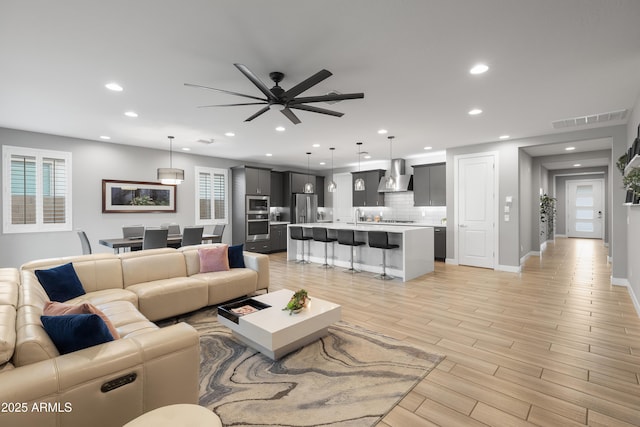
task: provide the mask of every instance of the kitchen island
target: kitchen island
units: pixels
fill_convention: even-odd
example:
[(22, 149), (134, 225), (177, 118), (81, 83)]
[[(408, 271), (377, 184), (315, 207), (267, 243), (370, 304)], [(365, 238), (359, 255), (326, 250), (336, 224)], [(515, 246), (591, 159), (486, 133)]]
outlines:
[[(386, 225), (362, 223), (353, 224), (334, 222), (332, 223), (319, 223), (289, 224), (287, 235), (287, 260), (295, 260), (300, 255), (300, 245), (304, 244), (305, 258), (314, 263), (324, 264), (324, 243), (311, 240), (309, 243), (291, 239), (289, 227), (294, 226), (300, 226), (304, 228), (305, 234), (311, 236), (313, 227), (320, 227), (327, 228), (327, 232), (330, 237), (337, 237), (337, 229), (350, 229), (355, 231), (355, 239), (359, 241), (368, 242), (367, 231), (384, 231), (389, 233), (389, 243), (400, 245), (398, 249), (387, 250), (387, 274), (399, 278), (404, 282), (434, 271), (434, 227), (420, 227), (405, 225)], [(354, 267), (364, 271), (380, 273), (382, 269), (382, 249), (372, 248), (366, 244), (354, 248)], [(339, 267), (349, 268), (351, 246), (341, 245), (335, 242), (332, 249), (329, 242), (327, 251), (330, 264)]]

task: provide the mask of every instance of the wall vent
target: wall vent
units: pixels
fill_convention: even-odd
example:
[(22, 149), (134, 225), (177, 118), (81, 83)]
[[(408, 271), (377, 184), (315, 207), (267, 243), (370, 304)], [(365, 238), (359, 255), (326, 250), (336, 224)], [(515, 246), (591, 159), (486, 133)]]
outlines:
[(210, 144), (214, 143), (214, 139), (212, 138), (210, 139), (201, 139), (197, 140), (197, 142), (209, 145)]
[(599, 123), (618, 120), (623, 120), (627, 117), (628, 110), (626, 109), (584, 116), (571, 118), (559, 120), (552, 122), (553, 128), (557, 129), (578, 126), (582, 126)]

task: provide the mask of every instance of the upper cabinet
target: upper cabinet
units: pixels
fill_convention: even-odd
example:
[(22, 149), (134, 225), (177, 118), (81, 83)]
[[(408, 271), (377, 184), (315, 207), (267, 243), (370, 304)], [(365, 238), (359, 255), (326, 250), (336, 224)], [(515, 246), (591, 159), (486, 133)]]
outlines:
[(271, 191), (271, 169), (266, 169), (251, 167), (245, 167), (245, 185), (246, 194), (253, 195), (270, 195)]
[[(352, 183), (353, 207), (357, 207), (384, 206), (384, 193), (378, 193), (378, 186), (380, 179), (385, 175), (385, 170), (369, 170), (371, 171), (352, 172)], [(354, 191), (355, 180), (361, 177), (365, 183), (365, 191)]]
[(276, 207), (280, 207), (285, 206), (284, 195), (284, 172), (271, 171), (270, 177), (271, 179), (271, 184), (270, 205)]
[(413, 176), (414, 198), (414, 206), (446, 206), (446, 163), (433, 163), (435, 164), (417, 165), (413, 166), (414, 170)]

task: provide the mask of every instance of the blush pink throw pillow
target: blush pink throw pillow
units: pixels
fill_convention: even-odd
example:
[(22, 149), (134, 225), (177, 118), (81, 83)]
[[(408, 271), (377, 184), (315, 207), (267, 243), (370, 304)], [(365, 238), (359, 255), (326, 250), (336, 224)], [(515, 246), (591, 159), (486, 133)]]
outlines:
[(93, 305), (89, 303), (73, 304), (66, 304), (66, 303), (47, 301), (43, 310), (43, 315), (48, 316), (58, 316), (74, 314), (97, 314), (104, 322), (111, 333), (115, 341), (120, 338), (119, 334), (111, 321), (103, 312)]
[(223, 271), (229, 271), (228, 250), (228, 244), (224, 244), (219, 246), (211, 248), (203, 248), (198, 250), (200, 265), (200, 273)]

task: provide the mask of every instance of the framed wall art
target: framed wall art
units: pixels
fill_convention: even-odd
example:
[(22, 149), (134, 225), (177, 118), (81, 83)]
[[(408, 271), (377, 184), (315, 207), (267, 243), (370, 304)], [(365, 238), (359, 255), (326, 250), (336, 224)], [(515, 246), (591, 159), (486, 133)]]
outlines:
[(176, 212), (176, 185), (167, 185), (151, 182), (146, 182), (115, 180), (110, 180), (102, 179), (102, 213), (139, 213), (162, 212)]

